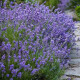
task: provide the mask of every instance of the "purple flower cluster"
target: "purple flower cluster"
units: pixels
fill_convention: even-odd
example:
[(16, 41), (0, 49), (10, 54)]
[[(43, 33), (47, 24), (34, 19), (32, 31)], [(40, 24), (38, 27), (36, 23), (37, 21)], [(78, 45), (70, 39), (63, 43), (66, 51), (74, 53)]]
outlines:
[(12, 8), (9, 9), (5, 8), (0, 8), (0, 37), (4, 39), (2, 43), (1, 42), (0, 50), (0, 54), (2, 54), (0, 62), (0, 72), (3, 74), (2, 77), (0, 73), (0, 76), (3, 78), (5, 77), (11, 80), (16, 79), (13, 77), (22, 78), (20, 77), (25, 77), (25, 73), (28, 78), (27, 74), (31, 74), (29, 75), (31, 76), (39, 72), (40, 69), (46, 65), (48, 61), (52, 64), (54, 63), (54, 56), (60, 59), (61, 66), (67, 63), (68, 61), (67, 62), (66, 58), (69, 58), (70, 48), (72, 48), (67, 45), (70, 45), (72, 36), (72, 33), (74, 26), (73, 20), (64, 14), (65, 13), (57, 12), (56, 14), (52, 12), (51, 11), (49, 8), (42, 4), (43, 5), (33, 4), (35, 5), (28, 3), (25, 4), (23, 3), (19, 4), (15, 4)]
[(59, 0), (60, 2), (58, 5), (58, 6), (61, 10), (65, 10), (67, 8), (71, 5), (71, 1), (70, 3), (71, 0)]

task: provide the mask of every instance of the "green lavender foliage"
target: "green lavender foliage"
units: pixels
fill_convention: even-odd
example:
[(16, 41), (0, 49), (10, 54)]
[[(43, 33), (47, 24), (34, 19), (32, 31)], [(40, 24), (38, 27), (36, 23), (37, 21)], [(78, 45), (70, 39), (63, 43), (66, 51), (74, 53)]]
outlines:
[(80, 5), (80, 0), (70, 0), (70, 5), (71, 3), (70, 8), (74, 9), (75, 7)]
[(80, 19), (80, 6), (78, 6), (75, 8), (76, 16), (77, 14), (79, 21)]
[[(49, 6), (51, 9), (54, 5), (56, 9), (58, 4), (59, 4), (59, 0), (41, 0), (41, 2), (40, 3), (42, 3), (45, 2), (45, 5)], [(45, 2), (46, 1), (46, 2)]]

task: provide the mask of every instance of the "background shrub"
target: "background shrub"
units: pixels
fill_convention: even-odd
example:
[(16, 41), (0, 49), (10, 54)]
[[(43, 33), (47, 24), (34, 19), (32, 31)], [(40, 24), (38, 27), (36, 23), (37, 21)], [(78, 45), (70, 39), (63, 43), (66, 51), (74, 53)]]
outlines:
[(56, 6), (59, 4), (59, 0), (41, 0), (40, 3), (41, 4), (45, 2), (45, 5), (48, 6), (50, 7), (48, 8), (53, 8), (54, 5), (55, 9), (59, 6)]
[(80, 6), (77, 6), (75, 9), (76, 14), (78, 17), (80, 21)]
[(71, 2), (70, 8), (75, 9), (73, 8), (77, 8), (75, 7), (80, 5), (80, 0), (70, 0), (70, 4)]

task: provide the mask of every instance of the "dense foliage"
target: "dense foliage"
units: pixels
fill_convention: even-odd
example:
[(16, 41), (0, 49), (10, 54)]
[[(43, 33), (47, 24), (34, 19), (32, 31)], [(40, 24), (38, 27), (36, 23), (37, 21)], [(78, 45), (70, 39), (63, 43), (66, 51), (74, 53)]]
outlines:
[(40, 0), (40, 4), (44, 3), (47, 7), (48, 5), (50, 9), (51, 7), (52, 9), (53, 5), (55, 10), (58, 6), (57, 5), (59, 4), (59, 0)]
[(58, 79), (63, 72), (62, 71), (63, 66), (67, 66), (69, 58), (70, 50), (71, 49), (70, 44), (72, 41), (72, 34), (74, 26), (73, 20), (61, 12), (56, 12), (57, 11), (56, 9), (54, 14), (49, 8), (42, 4), (42, 5), (26, 3), (27, 4), (22, 3), (20, 4), (15, 4), (14, 6), (10, 5), (11, 8), (7, 9), (5, 5), (4, 8), (0, 8), (0, 48), (0, 79), (3, 80), (58, 80)]
[(77, 7), (75, 6), (79, 6), (80, 4), (80, 0), (70, 0), (70, 4), (71, 3), (69, 7), (73, 9)]
[(80, 19), (80, 6), (78, 6), (75, 8), (76, 16), (77, 14), (79, 21)]

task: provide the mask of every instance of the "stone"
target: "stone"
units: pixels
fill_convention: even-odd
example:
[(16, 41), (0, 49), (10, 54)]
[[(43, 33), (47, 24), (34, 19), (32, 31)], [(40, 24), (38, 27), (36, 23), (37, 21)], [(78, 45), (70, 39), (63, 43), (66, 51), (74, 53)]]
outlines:
[(76, 29), (74, 32), (74, 35), (79, 36), (80, 36), (80, 30)]
[(75, 41), (80, 41), (80, 35), (76, 36), (75, 37)]
[(76, 58), (78, 59), (71, 59), (69, 63), (69, 64), (73, 65), (80, 66), (80, 58)]
[(75, 23), (75, 28), (77, 28), (75, 29), (80, 28), (80, 21)]
[(72, 50), (80, 50), (80, 46), (77, 41), (77, 44), (76, 44), (72, 46)]
[(76, 15), (75, 11), (71, 10), (67, 10), (66, 9), (65, 14), (73, 18), (78, 19), (77, 15)]
[(65, 80), (63, 79), (68, 80), (69, 78), (71, 77), (69, 77), (65, 75), (61, 76), (60, 80)]
[(80, 46), (80, 41), (76, 41), (75, 44), (78, 46)]
[(73, 80), (80, 80), (80, 78), (73, 78)]
[(72, 50), (70, 56), (72, 58), (80, 58), (80, 50)]
[(66, 69), (65, 75), (70, 76), (80, 77), (80, 67), (75, 67), (71, 68), (70, 67), (67, 71)]

